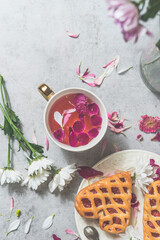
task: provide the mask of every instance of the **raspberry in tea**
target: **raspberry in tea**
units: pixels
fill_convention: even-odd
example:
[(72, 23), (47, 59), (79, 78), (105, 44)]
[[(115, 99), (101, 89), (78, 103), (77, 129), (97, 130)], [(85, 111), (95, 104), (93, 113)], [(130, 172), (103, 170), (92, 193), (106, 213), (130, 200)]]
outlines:
[(97, 137), (101, 128), (102, 118), (100, 114), (100, 110), (98, 105), (90, 99), (83, 94), (79, 93), (77, 94), (72, 94), (66, 95), (58, 99), (53, 105), (50, 110), (49, 115), (49, 125), (55, 139), (60, 142), (75, 147), (86, 145), (94, 138)]

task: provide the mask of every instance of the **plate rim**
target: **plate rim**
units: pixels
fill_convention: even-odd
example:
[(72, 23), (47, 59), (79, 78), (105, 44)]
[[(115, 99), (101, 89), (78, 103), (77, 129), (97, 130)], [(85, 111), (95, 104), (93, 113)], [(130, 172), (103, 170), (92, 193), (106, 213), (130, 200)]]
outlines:
[[(123, 153), (139, 152), (147, 154), (155, 155), (156, 157), (160, 158), (160, 155), (159, 155), (156, 153), (144, 150), (138, 149), (131, 149), (127, 150), (124, 150), (113, 153), (103, 158), (94, 165), (91, 167), (96, 168), (97, 166), (98, 165), (104, 162), (104, 161), (108, 161), (108, 159), (114, 155), (114, 156), (119, 155)], [(77, 219), (78, 214), (75, 208), (75, 204), (74, 207), (74, 214), (76, 225), (78, 232), (79, 235), (82, 240), (82, 236), (80, 234), (78, 223), (78, 217)], [(85, 179), (83, 179), (80, 184), (76, 194), (76, 196), (81, 189), (81, 187), (85, 180), (86, 182), (86, 179)]]

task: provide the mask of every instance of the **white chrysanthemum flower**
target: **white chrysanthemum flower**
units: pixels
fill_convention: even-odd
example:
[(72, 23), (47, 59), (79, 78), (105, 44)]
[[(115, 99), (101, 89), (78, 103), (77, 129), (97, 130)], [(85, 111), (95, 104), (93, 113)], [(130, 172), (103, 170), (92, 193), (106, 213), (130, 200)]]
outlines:
[(143, 238), (138, 232), (138, 231), (133, 228), (134, 227), (130, 225), (130, 226), (127, 227), (125, 233), (121, 234), (120, 235), (121, 239), (126, 240), (132, 240), (130, 239), (135, 240), (143, 240)]
[(0, 168), (0, 172), (1, 178), (0, 176), (1, 181), (1, 185), (3, 185), (5, 183), (18, 183), (22, 181), (23, 180), (23, 176), (20, 172), (13, 169), (3, 169), (3, 172), (2, 170), (1, 172), (2, 168), (1, 170)]
[(50, 170), (53, 163), (53, 162), (44, 157), (41, 157), (41, 158), (33, 160), (31, 163), (31, 164), (28, 168), (28, 175), (31, 175), (41, 173), (39, 174), (43, 173), (43, 170)]
[(47, 179), (50, 173), (48, 171), (44, 170), (41, 172), (43, 173), (37, 172), (37, 174), (29, 175), (27, 177), (22, 183), (21, 185), (23, 186), (27, 186), (32, 189), (34, 190), (38, 190), (37, 189), (40, 185), (40, 184), (45, 182)]
[(2, 176), (2, 175), (4, 171), (4, 169), (0, 168), (0, 181)]
[(138, 163), (135, 167), (135, 186), (145, 192), (148, 192), (147, 188), (153, 181), (154, 170), (152, 166), (151, 166), (149, 162), (145, 161), (142, 161), (140, 158), (138, 162)]
[(48, 186), (51, 193), (52, 192), (58, 187), (59, 191), (62, 191), (64, 189), (65, 185), (69, 184), (72, 179), (74, 176), (74, 174), (77, 170), (76, 166), (74, 165), (76, 164), (71, 164), (73, 165), (68, 165), (67, 167), (63, 168), (53, 177), (52, 182), (51, 180)]

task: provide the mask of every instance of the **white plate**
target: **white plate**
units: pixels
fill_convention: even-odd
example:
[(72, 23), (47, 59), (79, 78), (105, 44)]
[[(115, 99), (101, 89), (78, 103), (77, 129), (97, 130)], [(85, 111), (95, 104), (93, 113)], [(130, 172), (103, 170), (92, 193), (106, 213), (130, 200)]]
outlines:
[[(156, 163), (160, 165), (160, 156), (154, 153), (141, 150), (129, 150), (125, 151), (121, 151), (113, 154), (105, 158), (99, 162), (94, 166), (94, 168), (101, 171), (105, 174), (118, 170), (125, 170), (138, 164), (139, 160), (141, 160), (145, 162), (151, 160), (149, 159), (153, 159), (157, 162)], [(84, 236), (83, 229), (88, 225), (92, 226), (96, 228), (99, 234), (99, 239), (102, 240), (110, 240), (115, 239), (115, 235), (110, 234), (105, 232), (100, 229), (98, 222), (98, 220), (84, 218), (79, 215), (75, 209), (75, 218), (78, 231), (82, 240), (86, 240), (88, 239)], [(136, 226), (139, 233), (143, 234), (143, 227), (142, 223), (143, 213), (143, 209), (144, 197), (141, 191), (136, 191), (138, 190), (134, 188), (133, 192), (135, 192), (140, 203), (139, 208), (140, 212), (139, 212)], [(80, 185), (78, 192), (85, 187), (101, 179), (97, 177), (89, 181), (87, 180), (83, 180)], [(132, 223), (133, 225), (134, 220), (131, 216), (131, 225)], [(130, 215), (132, 216), (133, 214)]]

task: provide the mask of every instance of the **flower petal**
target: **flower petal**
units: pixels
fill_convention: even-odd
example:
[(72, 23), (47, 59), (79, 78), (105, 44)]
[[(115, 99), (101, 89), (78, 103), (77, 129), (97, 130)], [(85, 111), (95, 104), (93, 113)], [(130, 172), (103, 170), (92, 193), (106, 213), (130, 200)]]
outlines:
[(55, 216), (55, 214), (54, 214), (50, 216), (45, 219), (43, 223), (42, 228), (46, 230), (46, 229), (50, 228), (53, 223), (53, 219)]
[(7, 235), (11, 232), (17, 230), (20, 224), (21, 220), (19, 219), (17, 220), (15, 220), (15, 221), (11, 223), (9, 227), (6, 235)]
[(97, 85), (95, 86), (100, 86), (105, 78), (106, 78), (106, 72), (104, 72), (101, 76), (95, 79), (94, 80), (93, 84)]
[(76, 72), (78, 75), (79, 76), (80, 76), (80, 72), (81, 62), (77, 68), (76, 67)]
[(136, 140), (140, 142), (143, 141), (143, 136), (140, 134), (138, 134), (136, 139), (138, 139)]
[(24, 230), (24, 233), (28, 234), (30, 230), (31, 225), (34, 217), (33, 216), (26, 222)]
[(99, 176), (103, 176), (103, 172), (99, 171), (96, 170), (90, 167), (86, 166), (78, 166), (77, 169), (80, 176), (86, 179), (87, 179)]
[(54, 240), (62, 240), (54, 234), (52, 236)]
[(35, 134), (35, 129), (33, 129), (33, 135), (32, 139), (34, 144), (38, 144), (36, 133)]
[(144, 132), (149, 133), (156, 132), (159, 128), (160, 130), (160, 118), (158, 117), (153, 117), (146, 115), (140, 117), (142, 118), (139, 122), (139, 129)]
[(54, 131), (53, 134), (53, 135), (57, 141), (58, 140), (59, 142), (63, 142), (62, 141), (64, 137), (64, 130), (60, 129), (58, 129)]
[(11, 197), (10, 204), (10, 218), (12, 213), (14, 206), (14, 201), (13, 197)]
[(48, 152), (49, 148), (49, 141), (47, 137), (46, 138), (46, 149)]
[(123, 74), (127, 72), (134, 67), (132, 66), (130, 66), (130, 67), (122, 69), (119, 71), (118, 72), (119, 75)]
[(151, 141), (156, 141), (160, 142), (160, 132), (157, 132), (156, 135), (151, 138)]
[(110, 113), (112, 114), (108, 113), (108, 119), (112, 121), (118, 121), (119, 119), (118, 113), (116, 112), (115, 112)]
[(77, 34), (73, 34), (71, 33), (67, 30), (66, 32), (69, 37), (74, 38), (78, 38), (80, 34), (81, 33)]
[(102, 117), (98, 115), (93, 115), (90, 119), (91, 122), (93, 126), (100, 126), (102, 123)]
[(57, 110), (55, 113), (54, 111), (54, 118), (56, 122), (61, 126), (59, 127), (63, 127), (62, 123), (63, 117)]
[(66, 114), (63, 120), (63, 128), (65, 126), (71, 116), (71, 113), (67, 113), (69, 114)]
[(106, 148), (107, 144), (107, 140), (105, 139), (102, 144), (101, 154), (101, 158), (102, 157)]

